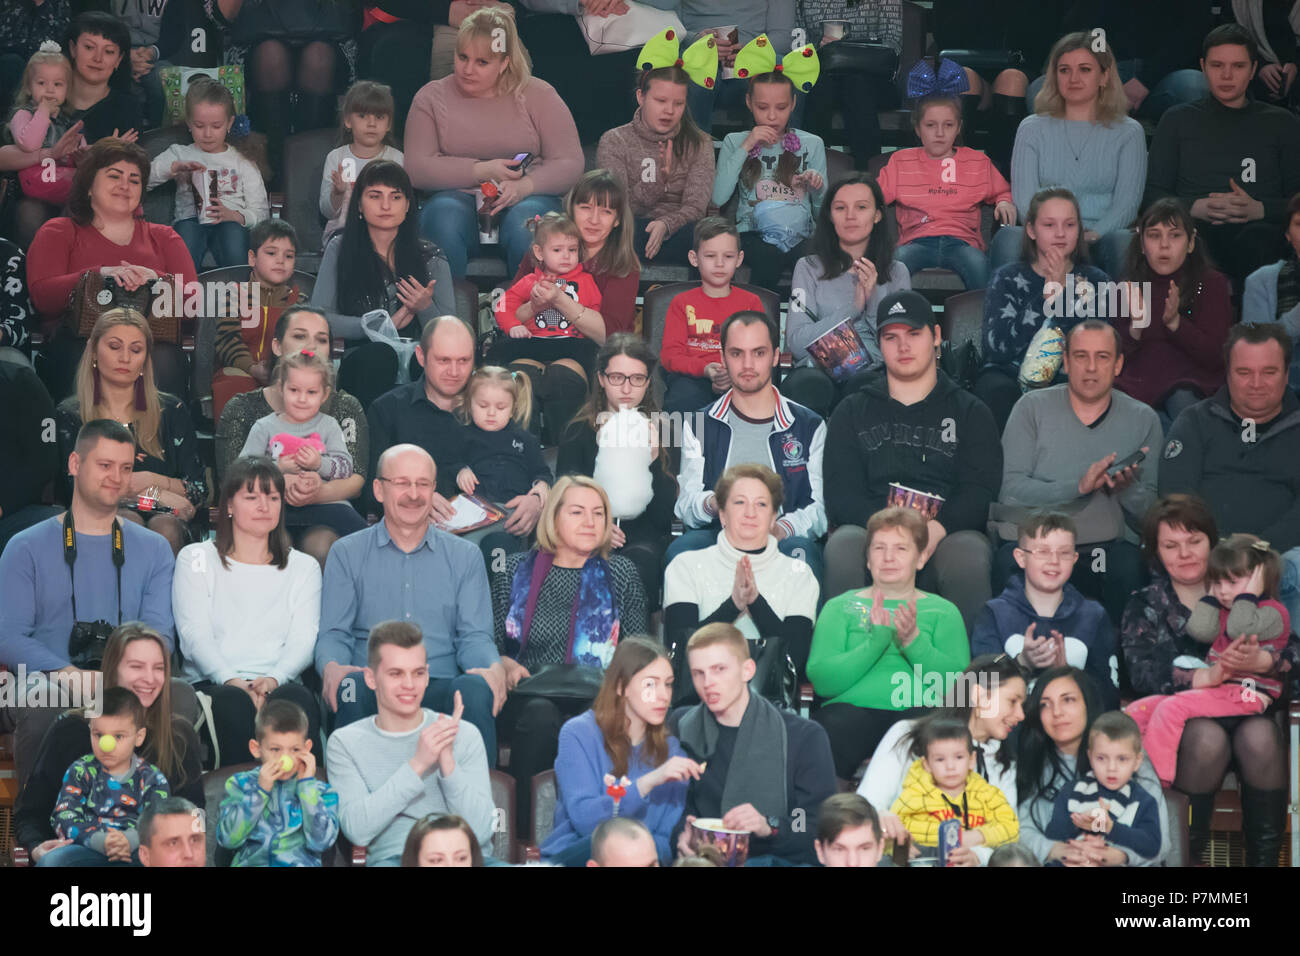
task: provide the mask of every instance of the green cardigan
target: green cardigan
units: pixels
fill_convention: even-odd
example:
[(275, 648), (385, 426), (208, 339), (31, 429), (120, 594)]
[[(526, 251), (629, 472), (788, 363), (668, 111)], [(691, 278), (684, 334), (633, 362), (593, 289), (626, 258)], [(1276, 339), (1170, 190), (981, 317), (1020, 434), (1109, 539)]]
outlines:
[[(906, 648), (900, 649), (894, 639), (895, 629), (891, 626), (876, 626), (869, 623), (870, 604), (854, 590), (828, 600), (817, 620), (806, 672), (818, 695), (827, 699), (826, 703), (846, 703), (861, 707), (886, 710), (903, 710), (913, 706), (941, 706), (943, 692), (932, 674), (943, 674), (942, 688), (947, 689), (947, 675), (958, 673), (970, 663), (969, 644), (961, 615), (955, 604), (937, 595), (921, 592), (917, 601), (918, 635)], [(891, 611), (904, 602), (886, 599), (884, 606)]]

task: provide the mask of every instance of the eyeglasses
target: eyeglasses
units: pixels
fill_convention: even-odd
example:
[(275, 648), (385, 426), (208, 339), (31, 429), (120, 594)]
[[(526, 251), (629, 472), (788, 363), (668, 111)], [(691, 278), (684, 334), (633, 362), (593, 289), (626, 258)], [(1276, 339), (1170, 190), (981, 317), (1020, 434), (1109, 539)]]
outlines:
[(421, 480), (413, 482), (408, 478), (394, 479), (381, 477), (377, 480), (390, 484), (394, 489), (400, 493), (405, 493), (414, 488), (421, 493), (427, 493), (432, 491), (434, 487), (434, 483), (427, 480)]
[(649, 375), (639, 373), (630, 375), (616, 372), (602, 372), (601, 375), (612, 385), (616, 387), (620, 387), (626, 383), (630, 383), (634, 387), (643, 387), (649, 382)]
[(1017, 548), (1023, 553), (1029, 554), (1037, 560), (1046, 562), (1054, 558), (1063, 564), (1077, 559), (1077, 552), (1072, 549), (1053, 550), (1046, 548), (1027, 549)]

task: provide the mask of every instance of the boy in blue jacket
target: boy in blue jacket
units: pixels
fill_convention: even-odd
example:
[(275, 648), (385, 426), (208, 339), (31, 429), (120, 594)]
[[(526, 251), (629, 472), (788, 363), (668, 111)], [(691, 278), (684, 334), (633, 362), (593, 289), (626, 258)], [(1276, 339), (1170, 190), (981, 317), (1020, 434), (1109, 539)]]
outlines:
[(1031, 676), (1050, 667), (1067, 664), (1083, 669), (1093, 677), (1107, 710), (1118, 708), (1116, 642), (1113, 628), (1102, 604), (1086, 598), (1068, 581), (1078, 556), (1075, 543), (1076, 529), (1069, 515), (1048, 512), (1034, 515), (1020, 525), (1014, 557), (1024, 574), (1013, 576), (1002, 593), (988, 602), (976, 621), (971, 638), (971, 655), (1007, 653), (1015, 657)]
[(260, 768), (235, 774), (229, 778), (219, 812), (217, 836), (220, 846), (237, 851), (232, 865), (240, 867), (319, 867), (321, 854), (335, 844), (339, 831), (339, 796), (326, 782), (315, 778), (316, 764), (311, 749), (307, 714), (292, 701), (271, 699), (263, 705), (255, 723), (255, 738), (249, 745), (252, 755), (263, 763)]

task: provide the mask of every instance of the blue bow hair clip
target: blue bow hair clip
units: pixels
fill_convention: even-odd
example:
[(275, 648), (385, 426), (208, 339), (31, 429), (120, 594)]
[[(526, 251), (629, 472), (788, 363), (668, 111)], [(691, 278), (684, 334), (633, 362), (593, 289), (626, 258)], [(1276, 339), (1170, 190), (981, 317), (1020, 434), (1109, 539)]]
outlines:
[(907, 85), (907, 99), (919, 99), (926, 96), (957, 96), (969, 91), (969, 83), (963, 67), (954, 61), (946, 58), (940, 60), (937, 75), (933, 69), (929, 58), (922, 58), (909, 73)]
[(251, 121), (247, 114), (238, 114), (234, 119), (232, 126), (230, 136), (237, 138), (242, 138), (251, 134)]

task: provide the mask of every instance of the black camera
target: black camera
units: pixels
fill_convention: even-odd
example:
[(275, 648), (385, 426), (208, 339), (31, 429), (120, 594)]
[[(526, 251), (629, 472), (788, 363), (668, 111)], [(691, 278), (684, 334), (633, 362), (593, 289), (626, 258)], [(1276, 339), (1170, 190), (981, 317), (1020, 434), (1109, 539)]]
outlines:
[(69, 660), (72, 665), (84, 670), (99, 670), (101, 666), (105, 647), (115, 627), (103, 619), (92, 622), (75, 622), (70, 633), (69, 644)]

